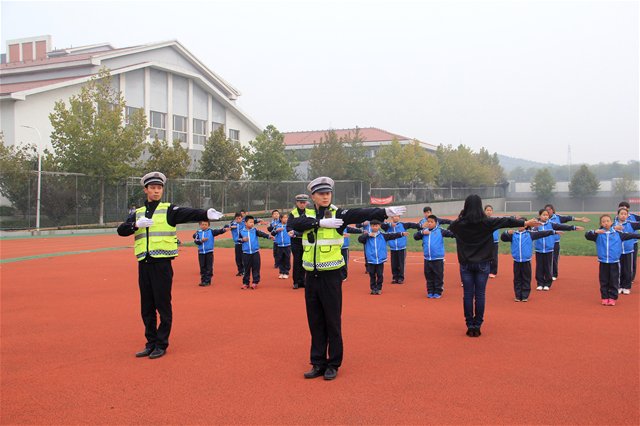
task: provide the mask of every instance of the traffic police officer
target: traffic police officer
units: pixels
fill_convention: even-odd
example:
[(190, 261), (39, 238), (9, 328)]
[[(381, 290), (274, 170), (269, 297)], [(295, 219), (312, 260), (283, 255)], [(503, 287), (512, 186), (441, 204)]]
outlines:
[[(138, 275), (141, 304), (141, 314), (145, 329), (146, 344), (144, 349), (136, 354), (136, 357), (148, 357), (152, 359), (162, 357), (166, 352), (169, 342), (172, 320), (171, 292), (173, 273), (171, 262), (178, 254), (176, 225), (181, 223), (220, 219), (223, 214), (213, 209), (205, 210), (180, 207), (161, 201), (166, 180), (165, 175), (159, 172), (150, 172), (140, 180), (147, 198), (144, 204), (128, 217), (117, 229), (118, 234), (125, 237), (135, 234), (134, 252), (138, 262)], [(158, 327), (156, 312), (160, 315), (160, 323)]]
[(303, 375), (308, 379), (324, 376), (325, 381), (335, 379), (343, 358), (343, 345), (341, 331), (342, 291), (342, 280), (341, 269), (345, 262), (341, 252), (343, 240), (343, 231), (346, 225), (377, 219), (381, 221), (391, 216), (404, 214), (407, 209), (403, 206), (385, 208), (375, 208), (341, 209), (331, 204), (334, 182), (330, 177), (319, 177), (310, 182), (308, 186), (315, 208), (307, 208), (304, 216), (293, 216), (288, 223), (294, 231), (302, 232), (303, 256), (303, 266), (306, 271), (305, 290), (305, 298), (307, 317), (311, 335), (310, 361), (312, 368)]
[[(300, 235), (294, 235), (291, 239), (291, 243), (293, 258), (293, 272), (292, 276), (293, 280), (293, 288), (296, 289), (305, 287), (305, 271), (302, 264), (303, 247), (301, 237)], [(295, 196), (295, 206), (291, 212), (291, 218), (305, 217), (307, 213), (313, 218), (315, 214), (315, 209), (307, 209), (309, 198), (307, 194), (299, 194)]]

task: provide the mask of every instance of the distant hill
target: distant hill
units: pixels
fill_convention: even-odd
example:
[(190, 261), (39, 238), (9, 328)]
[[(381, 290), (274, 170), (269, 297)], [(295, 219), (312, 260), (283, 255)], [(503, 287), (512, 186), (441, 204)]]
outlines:
[(511, 171), (517, 167), (522, 167), (523, 169), (534, 168), (555, 167), (559, 165), (551, 163), (542, 163), (523, 159), (511, 157), (503, 155), (498, 154), (500, 164), (503, 168), (507, 174)]

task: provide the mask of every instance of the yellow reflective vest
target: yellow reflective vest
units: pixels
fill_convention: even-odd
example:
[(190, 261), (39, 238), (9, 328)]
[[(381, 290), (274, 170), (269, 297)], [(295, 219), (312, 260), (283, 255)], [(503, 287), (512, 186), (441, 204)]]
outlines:
[[(167, 212), (171, 203), (159, 203), (152, 216), (153, 224), (151, 227), (137, 229), (134, 234), (135, 237), (134, 250), (135, 255), (138, 261), (145, 259), (147, 255), (156, 258), (172, 258), (178, 255), (176, 228), (167, 223)], [(136, 221), (144, 216), (147, 208), (143, 206), (136, 210)]]
[[(345, 265), (344, 259), (341, 252), (341, 248), (344, 240), (343, 235), (337, 232), (336, 228), (318, 228), (305, 231), (302, 237), (303, 253), (302, 260), (303, 268), (308, 271), (315, 271), (334, 270), (339, 269)], [(332, 205), (328, 208), (334, 219), (336, 216), (337, 208)], [(315, 209), (312, 214), (306, 213), (308, 217), (315, 217), (316, 214)]]

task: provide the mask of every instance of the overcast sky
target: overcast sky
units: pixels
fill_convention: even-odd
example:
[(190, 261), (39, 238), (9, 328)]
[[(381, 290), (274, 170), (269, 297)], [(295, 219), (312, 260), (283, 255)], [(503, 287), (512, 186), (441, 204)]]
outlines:
[(237, 105), (262, 126), (273, 124), (282, 131), (374, 127), (435, 144), (465, 144), (476, 150), (485, 146), (489, 151), (536, 161), (567, 164), (570, 144), (573, 163), (639, 160), (639, 9), (637, 1), (352, 1), (258, 1), (156, 2), (59, 2), (1, 1), (2, 52), (6, 52), (6, 39), (50, 34), (56, 48), (107, 42), (119, 47), (175, 39), (242, 93)]

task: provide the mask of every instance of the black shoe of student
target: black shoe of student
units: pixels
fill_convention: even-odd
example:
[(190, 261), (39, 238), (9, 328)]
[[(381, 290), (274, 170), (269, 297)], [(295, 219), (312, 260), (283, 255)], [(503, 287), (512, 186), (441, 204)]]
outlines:
[(202, 286), (206, 286), (206, 283), (202, 282), (201, 282), (197, 285)]
[(333, 380), (337, 377), (338, 371), (336, 368), (330, 366), (328, 367), (327, 367), (324, 373), (324, 380)]
[(238, 276), (242, 276), (245, 274), (243, 272), (239, 272), (235, 275)]
[(293, 289), (298, 289), (299, 287), (299, 285), (294, 283), (293, 285)]
[(397, 280), (397, 282), (395, 283), (399, 284), (403, 284), (404, 282), (404, 280)]
[(304, 378), (307, 379), (311, 379), (319, 377), (324, 375), (325, 373), (325, 369), (315, 365), (314, 364), (310, 370), (304, 373)]
[(481, 334), (480, 328), (476, 328), (475, 337), (477, 337), (481, 336), (482, 332)]
[(154, 349), (152, 348), (146, 348), (141, 351), (137, 352), (135, 355), (135, 357), (139, 357), (139, 358), (148, 356), (152, 353)]
[(203, 282), (204, 286), (209, 286), (212, 284), (209, 282), (205, 283), (204, 284)]
[(156, 348), (149, 354), (149, 358), (152, 359), (160, 358), (166, 354), (166, 349)]
[(399, 282), (397, 280), (393, 279), (391, 282), (391, 284), (396, 284)]
[(470, 337), (474, 337), (474, 328), (469, 327), (466, 332), (466, 335)]

